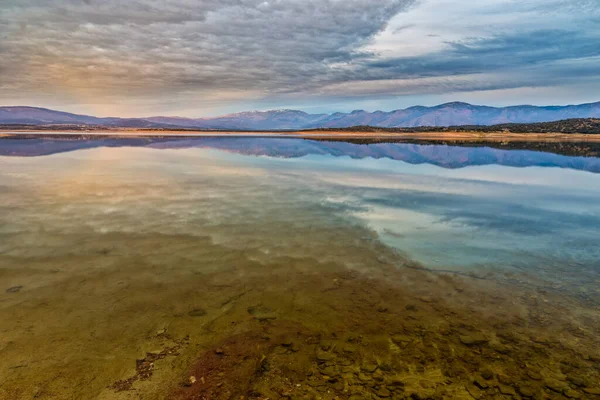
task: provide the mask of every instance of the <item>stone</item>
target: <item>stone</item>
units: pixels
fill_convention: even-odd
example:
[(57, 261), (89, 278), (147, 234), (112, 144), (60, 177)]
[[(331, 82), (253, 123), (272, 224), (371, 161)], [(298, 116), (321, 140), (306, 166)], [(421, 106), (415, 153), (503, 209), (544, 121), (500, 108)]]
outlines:
[(532, 379), (533, 380), (538, 380), (538, 381), (542, 379), (542, 377), (539, 373), (530, 370), (530, 371), (527, 372), (528, 377)]
[(372, 373), (376, 371), (378, 367), (378, 364), (374, 362), (370, 361), (364, 361), (361, 365), (361, 370), (365, 372)]
[(507, 346), (501, 343), (497, 342), (492, 342), (490, 345), (491, 348), (495, 351), (501, 354), (506, 354), (510, 352), (510, 348)]
[(570, 389), (567, 389), (563, 392), (564, 396), (574, 399), (578, 399), (582, 398), (582, 395), (578, 392), (574, 390), (569, 388)]
[(404, 348), (412, 341), (410, 337), (403, 335), (394, 335), (390, 338), (395, 344), (402, 348)]
[(518, 392), (524, 397), (530, 398), (535, 396), (535, 391), (532, 387), (524, 385), (522, 385), (518, 387)]
[(330, 377), (336, 377), (340, 375), (338, 371), (332, 366), (327, 366), (329, 367), (324, 368), (321, 372), (326, 375)]
[(486, 369), (481, 372), (481, 375), (484, 379), (489, 380), (493, 378), (494, 376), (493, 372), (489, 369)]
[(510, 396), (514, 396), (517, 394), (516, 393), (515, 389), (511, 386), (506, 385), (502, 384), (500, 384), (499, 383), (498, 388), (501, 394)]
[(188, 316), (193, 317), (201, 317), (206, 315), (207, 313), (204, 309), (200, 308), (196, 308), (188, 312)]
[(468, 384), (470, 385), (466, 385), (465, 387), (467, 391), (472, 397), (476, 399), (480, 399), (482, 396), (482, 392), (479, 388), (472, 384)]
[(585, 393), (595, 395), (600, 396), (600, 388), (584, 388), (583, 390)]
[(277, 317), (273, 311), (266, 307), (261, 305), (248, 307), (247, 311), (251, 315), (256, 319), (261, 322), (272, 320), (276, 319)]
[(462, 335), (460, 336), (460, 340), (464, 345), (471, 346), (481, 345), (487, 343), (488, 343), (488, 339), (486, 337), (479, 333), (474, 333), (476, 334)]
[(360, 381), (367, 382), (372, 380), (373, 379), (369, 376), (361, 372), (360, 374), (359, 372), (358, 378)]
[(490, 386), (489, 385), (483, 378), (477, 377), (473, 380), (473, 382), (474, 384), (481, 389), (486, 389)]
[(21, 285), (16, 285), (18, 286), (13, 286), (6, 289), (6, 293), (17, 293), (24, 287)]
[(566, 390), (566, 386), (565, 383), (555, 380), (549, 380), (545, 382), (545, 386), (549, 389), (558, 393), (562, 393), (565, 388)]
[(332, 360), (336, 357), (334, 353), (329, 352), (321, 350), (318, 350), (316, 354), (316, 356), (317, 360), (323, 362)]
[(391, 396), (391, 392), (386, 388), (385, 387), (381, 387), (376, 393), (377, 396), (386, 398)]

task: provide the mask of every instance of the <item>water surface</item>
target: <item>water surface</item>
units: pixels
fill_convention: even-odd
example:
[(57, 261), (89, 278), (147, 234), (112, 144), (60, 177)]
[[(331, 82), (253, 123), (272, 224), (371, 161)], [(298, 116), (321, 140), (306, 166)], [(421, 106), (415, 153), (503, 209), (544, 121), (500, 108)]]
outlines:
[[(243, 395), (252, 398), (351, 398), (421, 397), (468, 398), (502, 395), (501, 385), (512, 387), (517, 398), (530, 389), (539, 396), (557, 393), (547, 385), (560, 384), (560, 392), (593, 397), (598, 364), (600, 285), (600, 159), (532, 151), (399, 143), (362, 144), (285, 138), (239, 138), (180, 139), (0, 140), (0, 283), (0, 315), (5, 322), (0, 343), (0, 398), (226, 398)], [(527, 358), (536, 380), (520, 369)], [(255, 360), (246, 366), (226, 359), (232, 359)], [(475, 378), (489, 383), (472, 386)]]

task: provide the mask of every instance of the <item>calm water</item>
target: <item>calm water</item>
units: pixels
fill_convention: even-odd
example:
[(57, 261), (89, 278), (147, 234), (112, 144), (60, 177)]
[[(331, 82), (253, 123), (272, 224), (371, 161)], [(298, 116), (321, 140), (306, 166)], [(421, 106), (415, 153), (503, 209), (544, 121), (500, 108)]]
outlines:
[[(267, 288), (285, 288), (299, 296), (311, 286), (297, 286), (304, 277), (322, 273), (319, 282), (337, 282), (337, 268), (375, 278), (385, 267), (393, 271), (433, 272), (430, 278), (391, 272), (380, 277), (383, 286), (410, 282), (410, 290), (424, 289), (414, 298), (443, 298), (437, 288), (438, 278), (465, 279), (461, 286), (480, 281), (495, 288), (479, 288), (482, 298), (496, 289), (512, 302), (511, 293), (533, 293), (558, 297), (536, 298), (534, 307), (557, 306), (553, 310), (519, 311), (521, 319), (551, 318), (575, 304), (582, 309), (573, 314), (588, 340), (596, 342), (600, 298), (600, 160), (532, 151), (397, 143), (358, 144), (285, 138), (203, 138), (170, 140), (122, 139), (82, 141), (68, 140), (0, 140), (0, 307), (4, 316), (1, 341), (0, 398), (130, 398), (106, 386), (136, 372), (132, 360), (150, 349), (146, 339), (150, 332), (196, 333), (200, 350), (221, 339), (217, 328), (208, 336), (180, 321), (196, 314), (202, 319), (226, 314), (234, 325), (240, 321), (226, 300)], [(241, 307), (244, 322), (249, 314), (263, 324), (272, 319), (303, 320), (280, 311), (265, 292)], [(368, 393), (385, 398), (401, 392), (388, 385), (361, 386), (356, 382), (334, 387), (335, 380), (326, 384), (341, 398)], [(132, 386), (141, 393), (160, 393), (174, 376), (193, 363), (194, 353), (188, 350), (186, 362), (169, 366), (175, 374), (149, 380), (158, 386)], [(302, 306), (303, 318), (330, 321), (327, 312)], [(95, 382), (83, 390), (80, 368), (98, 369)], [(533, 388), (540, 393), (553, 392), (532, 377)], [(456, 296), (456, 308), (477, 298)], [(482, 322), (495, 313), (493, 304), (481, 313)], [(331, 301), (343, 310), (346, 299), (341, 295)], [(584, 396), (583, 385), (570, 384), (569, 388)], [(476, 388), (491, 396), (501, 389)], [(585, 369), (581, 376), (591, 379), (598, 375)], [(58, 357), (53, 349), (63, 344), (66, 350)], [(526, 306), (506, 303), (507, 310)], [(456, 388), (447, 398), (460, 398)], [(384, 331), (395, 323), (386, 318)], [(410, 396), (408, 380), (402, 395)]]

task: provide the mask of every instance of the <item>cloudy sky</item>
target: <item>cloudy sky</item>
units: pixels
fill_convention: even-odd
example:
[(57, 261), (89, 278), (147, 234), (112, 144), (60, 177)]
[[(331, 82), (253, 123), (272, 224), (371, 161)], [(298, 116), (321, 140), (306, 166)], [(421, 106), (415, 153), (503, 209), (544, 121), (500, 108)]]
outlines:
[(600, 0), (169, 0), (0, 0), (0, 105), (34, 105), (96, 115), (129, 116), (172, 115), (200, 117), (253, 109), (292, 108), (313, 112), (349, 111), (355, 109), (390, 110), (418, 104), (433, 105), (451, 100), (493, 105), (528, 104), (573, 104), (600, 100)]

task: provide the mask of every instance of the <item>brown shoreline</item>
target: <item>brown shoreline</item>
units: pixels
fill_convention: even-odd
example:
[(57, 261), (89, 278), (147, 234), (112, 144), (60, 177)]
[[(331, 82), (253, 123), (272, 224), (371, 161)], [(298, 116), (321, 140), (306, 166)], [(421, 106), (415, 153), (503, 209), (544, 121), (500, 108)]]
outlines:
[(136, 129), (109, 129), (105, 130), (92, 130), (88, 131), (74, 130), (55, 131), (43, 130), (0, 130), (0, 138), (15, 137), (34, 135), (41, 137), (53, 137), (77, 135), (96, 137), (114, 136), (123, 137), (203, 137), (226, 136), (271, 137), (292, 137), (318, 139), (334, 138), (339, 139), (390, 139), (467, 141), (510, 142), (600, 142), (600, 134), (531, 133), (518, 133), (496, 132), (491, 133), (471, 132), (377, 132), (368, 133), (358, 131), (354, 132), (339, 130), (341, 131), (323, 130), (297, 131), (192, 131), (188, 130), (174, 131), (141, 130)]

